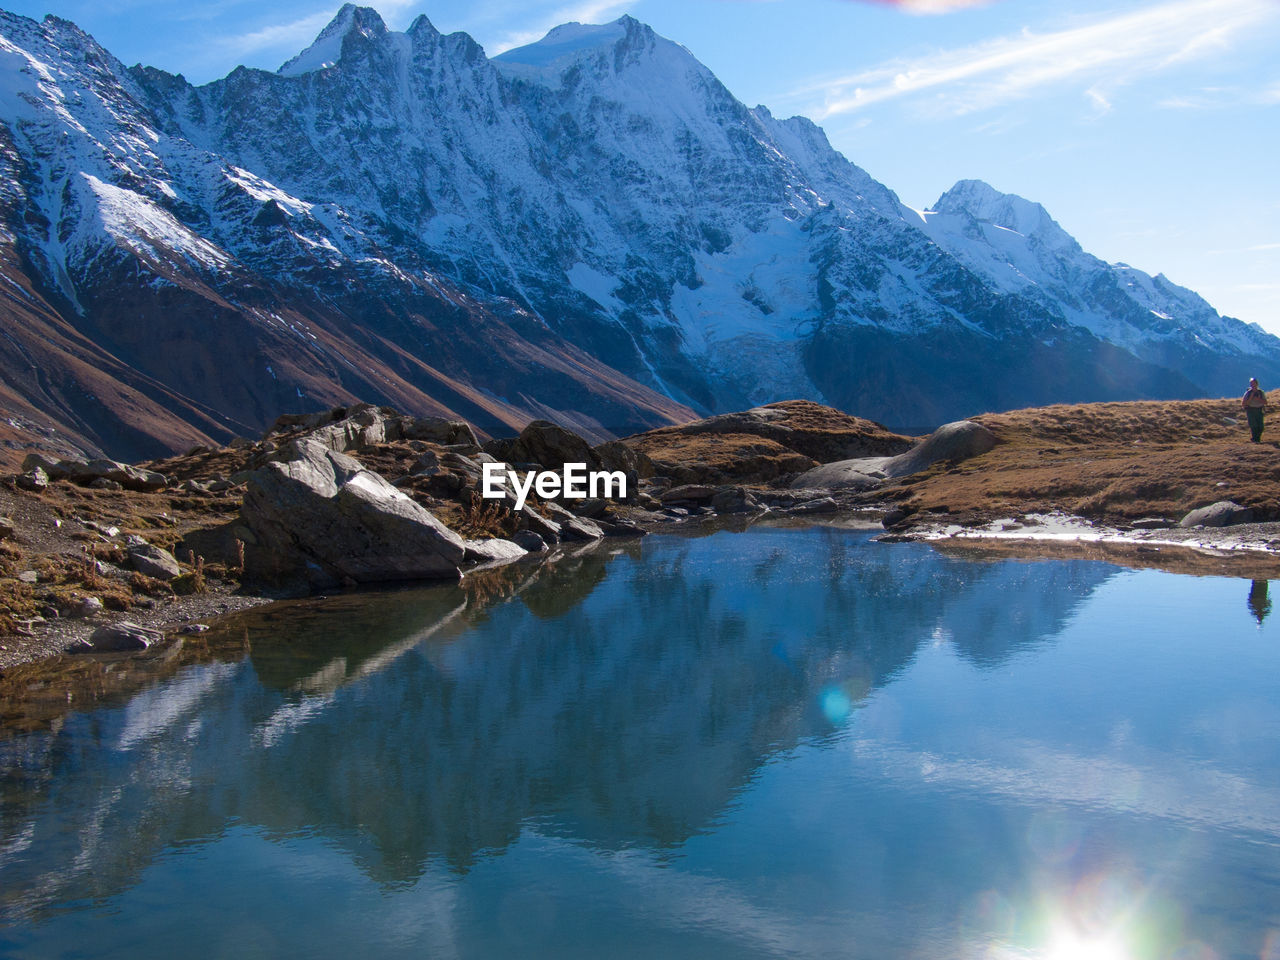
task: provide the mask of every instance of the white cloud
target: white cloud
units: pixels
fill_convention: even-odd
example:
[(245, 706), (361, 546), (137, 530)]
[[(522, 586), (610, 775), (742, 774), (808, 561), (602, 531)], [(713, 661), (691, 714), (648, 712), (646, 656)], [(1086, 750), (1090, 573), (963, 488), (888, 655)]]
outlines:
[(890, 0), (907, 12), (920, 15), (932, 15), (949, 13), (962, 9), (988, 5), (992, 0)]
[(1280, 22), (1280, 5), (1273, 0), (1178, 0), (1148, 6), (1137, 11), (1050, 33), (1027, 31), (910, 61), (891, 61), (863, 72), (807, 88), (798, 94), (824, 93), (825, 103), (814, 111), (821, 118), (853, 111), (895, 98), (930, 95), (938, 108), (957, 115), (994, 106), (1055, 85), (1078, 84), (1097, 108), (1109, 104), (1108, 90), (1175, 65), (1229, 49), (1236, 38), (1266, 22)]

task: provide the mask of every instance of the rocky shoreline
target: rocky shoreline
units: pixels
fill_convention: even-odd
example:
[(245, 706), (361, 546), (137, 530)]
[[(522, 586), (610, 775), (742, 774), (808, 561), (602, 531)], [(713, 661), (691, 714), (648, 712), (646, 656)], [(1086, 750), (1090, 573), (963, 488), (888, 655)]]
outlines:
[[(424, 579), (457, 579), (494, 565), (538, 561), (595, 541), (713, 523), (816, 522), (884, 526), (884, 541), (912, 540), (986, 555), (1095, 555), (1120, 563), (1238, 576), (1280, 576), (1280, 503), (1275, 502), (1275, 447), (1240, 451), (1227, 400), (1165, 405), (1165, 415), (1199, 423), (1185, 441), (1117, 446), (1101, 424), (1112, 421), (1120, 434), (1137, 404), (1086, 405), (988, 416), (945, 426), (924, 439), (899, 436), (873, 423), (806, 401), (790, 401), (596, 445), (559, 426), (535, 420), (518, 437), (482, 442), (466, 422), (404, 416), (369, 404), (280, 419), (263, 437), (137, 465), (30, 455), (19, 474), (0, 482), (0, 669), (57, 654), (141, 650), (175, 634), (200, 631), (214, 618), (283, 597)], [(616, 499), (518, 498), (508, 484), (497, 499), (478, 495), (486, 463), (520, 471), (562, 469), (567, 462), (624, 475), (627, 495)], [(1216, 443), (1217, 471), (1238, 478), (1241, 453), (1250, 458), (1249, 483), (1167, 471), (1168, 460), (1190, 455), (1202, 469), (1206, 448)], [(1183, 500), (1173, 512), (1165, 502), (1129, 497), (1102, 511), (1093, 507), (1122, 481), (1157, 494), (1180, 485)], [(1077, 454), (1080, 465), (1037, 490), (1027, 484), (1053, 455), (1065, 462)], [(1077, 438), (1049, 424), (1094, 423)]]

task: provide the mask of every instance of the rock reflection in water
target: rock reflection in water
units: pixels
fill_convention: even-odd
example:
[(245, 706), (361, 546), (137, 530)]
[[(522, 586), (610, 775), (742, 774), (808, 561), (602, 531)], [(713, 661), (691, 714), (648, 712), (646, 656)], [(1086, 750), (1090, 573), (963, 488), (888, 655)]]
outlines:
[(534, 819), (542, 832), (611, 851), (642, 845), (661, 853), (710, 828), (769, 756), (833, 731), (832, 694), (849, 709), (905, 669), (922, 644), (945, 639), (977, 666), (997, 664), (1023, 646), (1046, 639), (1115, 568), (1096, 563), (976, 564), (950, 560), (915, 545), (871, 547), (849, 531), (814, 529), (684, 541), (665, 537), (565, 558), (554, 564), (489, 571), (452, 585), (278, 606), (241, 620), (208, 643), (231, 658), (191, 664), (123, 704), (67, 714), (48, 730), (4, 741), (0, 865), (6, 876), (2, 909), (10, 920), (70, 900), (106, 898), (128, 887), (163, 850), (216, 838), (232, 824), (252, 825), (274, 836), (319, 833), (383, 883), (411, 883), (435, 861), (459, 873), (510, 845)]

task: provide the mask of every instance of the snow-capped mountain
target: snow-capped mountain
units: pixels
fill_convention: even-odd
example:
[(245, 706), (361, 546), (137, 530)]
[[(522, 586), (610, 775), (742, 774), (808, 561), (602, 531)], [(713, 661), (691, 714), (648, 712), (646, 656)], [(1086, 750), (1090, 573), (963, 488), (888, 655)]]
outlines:
[[(813, 123), (743, 106), (686, 50), (628, 16), (604, 26), (562, 25), (538, 42), (491, 59), (465, 34), (442, 35), (422, 16), (403, 33), (388, 30), (374, 10), (346, 5), (313, 44), (274, 73), (243, 68), (202, 87), (149, 67), (125, 68), (70, 22), (0, 15), (0, 268), (8, 280), (0, 358), (14, 397), (0, 396), (29, 420), (63, 424), (88, 444), (134, 454), (260, 428), (276, 414), (362, 398), (411, 410), (462, 415), (497, 434), (544, 415), (600, 436), (788, 397), (809, 397), (900, 426), (922, 426), (978, 411), (1040, 402), (1234, 392), (1242, 375), (1280, 373), (1280, 341), (1226, 317), (1170, 282), (1088, 257), (1037, 205), (965, 181), (921, 215), (834, 150)], [(997, 363), (1023, 376), (991, 376)]]

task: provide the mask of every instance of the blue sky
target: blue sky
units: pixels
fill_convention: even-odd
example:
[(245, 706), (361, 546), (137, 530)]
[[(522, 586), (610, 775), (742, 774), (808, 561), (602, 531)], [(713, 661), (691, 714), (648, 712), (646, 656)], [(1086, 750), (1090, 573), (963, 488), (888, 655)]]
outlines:
[[(765, 104), (779, 117), (802, 113), (822, 125), (837, 148), (916, 207), (926, 207), (959, 178), (977, 178), (1041, 203), (1087, 250), (1109, 261), (1123, 261), (1201, 292), (1220, 311), (1280, 332), (1280, 62), (1280, 0), (889, 0), (376, 0), (372, 4), (396, 30), (423, 13), (443, 32), (466, 31), (491, 54), (534, 40), (562, 21), (605, 22), (628, 12), (691, 50), (747, 105)], [(186, 0), (0, 0), (7, 9), (32, 17), (53, 13), (75, 21), (126, 63), (144, 62), (204, 83), (241, 64), (274, 69), (309, 43), (335, 13), (341, 0)]]

